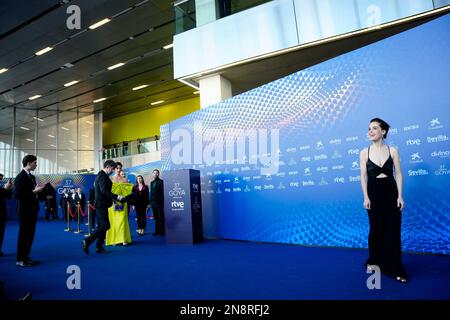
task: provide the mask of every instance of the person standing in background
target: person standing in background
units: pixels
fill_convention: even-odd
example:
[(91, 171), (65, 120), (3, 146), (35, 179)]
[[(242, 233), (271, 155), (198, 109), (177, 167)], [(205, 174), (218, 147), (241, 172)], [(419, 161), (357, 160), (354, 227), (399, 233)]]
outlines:
[(164, 207), (164, 192), (163, 181), (159, 177), (160, 173), (158, 169), (154, 169), (153, 172), (154, 179), (150, 185), (150, 191), (151, 195), (150, 200), (150, 204), (153, 212), (153, 216), (155, 221), (155, 230), (152, 235), (156, 236), (157, 235), (161, 236), (165, 236), (165, 230)]
[(63, 215), (63, 219), (67, 219), (67, 204), (69, 200), (68, 190), (65, 186), (63, 189), (63, 191), (60, 197), (59, 206), (62, 210)]
[(149, 191), (148, 187), (145, 183), (141, 174), (136, 177), (136, 183), (133, 188), (134, 200), (134, 204), (136, 212), (138, 228), (137, 233), (144, 236), (146, 227), (147, 219), (146, 215), (147, 211), (150, 207)]
[[(0, 187), (0, 257), (4, 256), (4, 253), (2, 251), (2, 246), (6, 227), (6, 223), (8, 216), (7, 212), (6, 199), (11, 199), (13, 186), (12, 179), (11, 179), (2, 187)], [(2, 181), (4, 176), (0, 172), (0, 181)]]
[(19, 230), (17, 246), (17, 254), (16, 265), (22, 267), (32, 267), (40, 263), (37, 261), (33, 261), (30, 257), (31, 248), (34, 240), (36, 226), (39, 208), (38, 194), (43, 188), (43, 186), (37, 186), (35, 177), (30, 173), (37, 168), (37, 158), (33, 155), (26, 155), (22, 161), (23, 169), (16, 177), (14, 181), (13, 198), (17, 199), (17, 210), (19, 217)]
[(123, 156), (127, 156), (128, 154), (128, 143), (127, 141), (123, 141), (122, 145), (123, 151)]
[(138, 138), (137, 141), (137, 146), (138, 154), (142, 153), (141, 152), (141, 143), (142, 143), (140, 138)]
[(79, 203), (81, 211), (80, 214), (80, 220), (82, 223), (83, 219), (82, 212), (84, 215), (86, 208), (86, 198), (85, 193), (84, 193), (80, 190), (82, 189), (78, 187), (76, 190), (76, 199), (77, 203)]

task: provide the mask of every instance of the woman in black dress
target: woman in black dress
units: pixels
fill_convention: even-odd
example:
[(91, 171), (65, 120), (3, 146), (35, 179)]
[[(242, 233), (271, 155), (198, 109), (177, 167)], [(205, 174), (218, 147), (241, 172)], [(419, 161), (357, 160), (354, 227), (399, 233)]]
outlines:
[(138, 228), (137, 233), (144, 236), (146, 227), (146, 213), (150, 206), (149, 194), (149, 190), (147, 185), (146, 185), (142, 176), (138, 175), (136, 178), (136, 183), (133, 188), (134, 199), (134, 203), (137, 217)]
[(369, 257), (365, 264), (370, 271), (373, 266), (378, 266), (383, 273), (392, 276), (402, 283), (407, 283), (407, 275), (401, 260), (401, 227), (402, 211), (405, 205), (402, 195), (402, 187), (403, 183), (398, 150), (385, 144), (384, 142), (390, 127), (385, 121), (377, 118), (371, 120), (368, 130), (368, 136), (372, 143), (369, 147), (362, 150), (360, 154), (361, 181), (364, 198), (364, 206), (368, 211), (370, 229), (368, 241), (369, 251)]

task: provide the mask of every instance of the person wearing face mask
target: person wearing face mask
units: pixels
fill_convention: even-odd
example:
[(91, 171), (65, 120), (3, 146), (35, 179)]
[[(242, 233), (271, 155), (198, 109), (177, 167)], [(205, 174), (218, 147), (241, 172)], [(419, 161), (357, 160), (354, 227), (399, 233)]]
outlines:
[(368, 148), (363, 149), (360, 153), (361, 184), (364, 197), (363, 204), (368, 213), (370, 228), (368, 240), (369, 256), (365, 264), (367, 270), (373, 270), (375, 265), (384, 273), (403, 283), (407, 283), (407, 275), (401, 260), (401, 229), (402, 211), (405, 205), (402, 195), (403, 183), (399, 152), (396, 148), (387, 146), (385, 142), (390, 126), (383, 119), (375, 118), (370, 121), (368, 132), (368, 136), (372, 143)]
[(113, 200), (122, 200), (122, 196), (112, 193), (112, 182), (109, 176), (116, 167), (116, 163), (112, 160), (108, 160), (104, 162), (104, 167), (97, 175), (94, 183), (95, 193), (95, 205), (97, 224), (96, 230), (88, 237), (82, 241), (82, 248), (85, 253), (89, 255), (89, 246), (95, 241), (97, 241), (96, 248), (96, 252), (101, 254), (109, 252), (104, 249), (104, 245), (106, 234), (110, 227), (110, 224), (108, 214), (108, 209), (113, 204)]

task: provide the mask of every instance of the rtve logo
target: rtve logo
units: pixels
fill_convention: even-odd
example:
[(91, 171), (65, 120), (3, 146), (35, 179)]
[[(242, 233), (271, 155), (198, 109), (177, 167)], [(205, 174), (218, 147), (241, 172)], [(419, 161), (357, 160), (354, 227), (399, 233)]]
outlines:
[(172, 201), (171, 203), (171, 207), (177, 209), (184, 209), (184, 202), (182, 201)]
[(406, 141), (406, 145), (409, 146), (417, 145), (417, 146), (421, 145), (421, 140), (419, 139), (410, 139)]

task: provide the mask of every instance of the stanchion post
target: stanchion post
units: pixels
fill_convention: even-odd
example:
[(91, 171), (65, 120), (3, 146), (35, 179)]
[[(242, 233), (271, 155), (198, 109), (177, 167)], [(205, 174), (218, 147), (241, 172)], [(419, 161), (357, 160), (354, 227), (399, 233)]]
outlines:
[(90, 204), (88, 203), (87, 211), (88, 223), (88, 233), (84, 236), (87, 237), (91, 235), (90, 233), (91, 229), (90, 213)]
[(79, 201), (77, 204), (77, 214), (78, 218), (77, 227), (77, 231), (76, 231), (73, 233), (80, 234), (78, 233), (83, 233), (82, 229), (81, 231), (80, 228), (80, 215), (81, 209)]
[(71, 231), (70, 224), (70, 210), (69, 203), (67, 203), (67, 228), (63, 230), (67, 232), (70, 231)]

